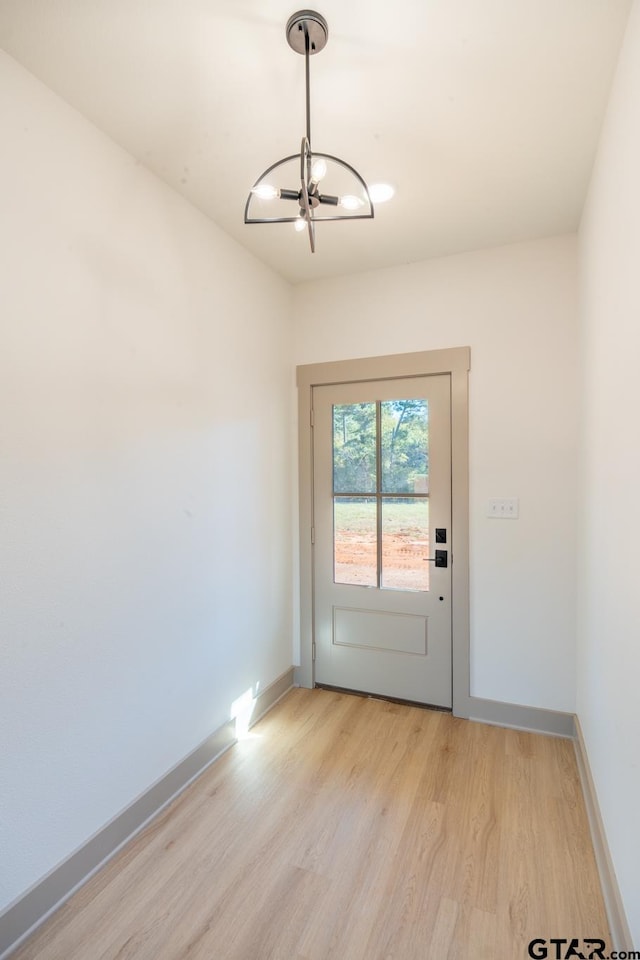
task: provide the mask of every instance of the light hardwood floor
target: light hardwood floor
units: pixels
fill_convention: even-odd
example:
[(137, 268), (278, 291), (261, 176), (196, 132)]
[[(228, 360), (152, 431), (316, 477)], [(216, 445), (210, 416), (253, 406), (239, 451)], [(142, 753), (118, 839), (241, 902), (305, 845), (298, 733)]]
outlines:
[(527, 942), (536, 937), (600, 937), (610, 943), (572, 745), (569, 741), (453, 719), (449, 714), (326, 691), (292, 690), (258, 725), (205, 773), (64, 906), (14, 956), (18, 960), (410, 960), (527, 960)]

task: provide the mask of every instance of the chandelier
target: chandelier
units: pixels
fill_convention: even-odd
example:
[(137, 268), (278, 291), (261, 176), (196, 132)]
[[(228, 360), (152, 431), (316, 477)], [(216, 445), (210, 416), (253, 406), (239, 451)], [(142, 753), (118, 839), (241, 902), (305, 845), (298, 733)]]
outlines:
[(302, 138), (300, 152), (281, 159), (267, 168), (255, 182), (246, 201), (244, 217), (245, 224), (266, 223), (292, 223), (296, 230), (308, 232), (311, 253), (315, 252), (315, 223), (322, 221), (374, 218), (374, 211), (369, 189), (361, 175), (347, 162), (334, 156), (313, 151), (311, 145), (310, 99), (310, 57), (320, 52), (326, 45), (328, 38), (328, 22), (319, 14), (310, 10), (303, 10), (291, 15), (286, 26), (286, 38), (292, 49), (305, 57), (306, 133)]

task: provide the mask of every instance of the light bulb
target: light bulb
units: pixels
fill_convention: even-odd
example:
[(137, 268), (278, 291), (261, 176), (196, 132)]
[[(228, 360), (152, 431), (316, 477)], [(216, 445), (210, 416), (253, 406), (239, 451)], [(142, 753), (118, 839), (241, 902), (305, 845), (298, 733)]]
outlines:
[(280, 190), (272, 185), (267, 183), (259, 184), (253, 188), (251, 192), (262, 200), (272, 200), (280, 197)]
[(351, 195), (345, 195), (340, 198), (340, 204), (345, 210), (354, 211), (364, 206), (364, 201), (358, 197)]
[(395, 190), (391, 185), (383, 183), (376, 183), (378, 184), (373, 184), (368, 187), (369, 195), (372, 202), (377, 203), (385, 202), (389, 200), (394, 196)]
[(317, 183), (327, 174), (327, 165), (325, 160), (321, 158), (317, 158), (312, 161), (311, 170), (311, 180), (313, 183)]
[(300, 216), (298, 219), (294, 221), (294, 228), (296, 232), (300, 232), (304, 230), (306, 226), (306, 220)]

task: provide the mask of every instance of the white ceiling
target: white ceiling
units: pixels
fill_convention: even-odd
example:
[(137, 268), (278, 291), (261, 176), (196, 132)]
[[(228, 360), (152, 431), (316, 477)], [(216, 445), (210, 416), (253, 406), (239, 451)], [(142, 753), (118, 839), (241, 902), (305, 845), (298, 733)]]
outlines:
[(371, 183), (389, 181), (398, 191), (393, 201), (377, 207), (375, 220), (317, 225), (317, 252), (311, 255), (305, 233), (296, 234), (290, 225), (243, 225), (243, 210), (249, 187), (268, 164), (297, 151), (304, 131), (304, 60), (287, 45), (284, 24), (297, 7), (294, 0), (0, 0), (0, 46), (258, 257), (292, 282), (415, 261), (444, 254), (576, 230), (580, 217), (609, 88), (631, 0), (339, 0), (318, 0), (317, 10), (329, 21), (329, 43), (311, 62), (312, 142), (316, 150), (343, 157)]

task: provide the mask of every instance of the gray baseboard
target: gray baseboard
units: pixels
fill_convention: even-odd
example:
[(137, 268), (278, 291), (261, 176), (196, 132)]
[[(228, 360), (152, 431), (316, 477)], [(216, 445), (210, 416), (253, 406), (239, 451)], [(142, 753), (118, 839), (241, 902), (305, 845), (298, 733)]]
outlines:
[(574, 714), (534, 707), (474, 697), (469, 697), (466, 705), (465, 714), (468, 719), (533, 732), (568, 738), (572, 739), (575, 735)]
[(575, 718), (576, 734), (574, 742), (578, 768), (589, 821), (593, 846), (603, 894), (608, 921), (613, 942), (612, 947), (618, 951), (633, 951), (634, 947), (623, 904), (608, 844), (582, 731), (578, 717)]
[[(0, 915), (0, 960), (4, 960), (21, 943), (127, 842), (142, 829), (169, 803), (235, 742), (235, 721), (229, 721), (213, 733), (193, 751), (92, 837), (85, 844), (38, 882)], [(293, 685), (293, 666), (257, 696), (251, 723), (257, 722)]]

